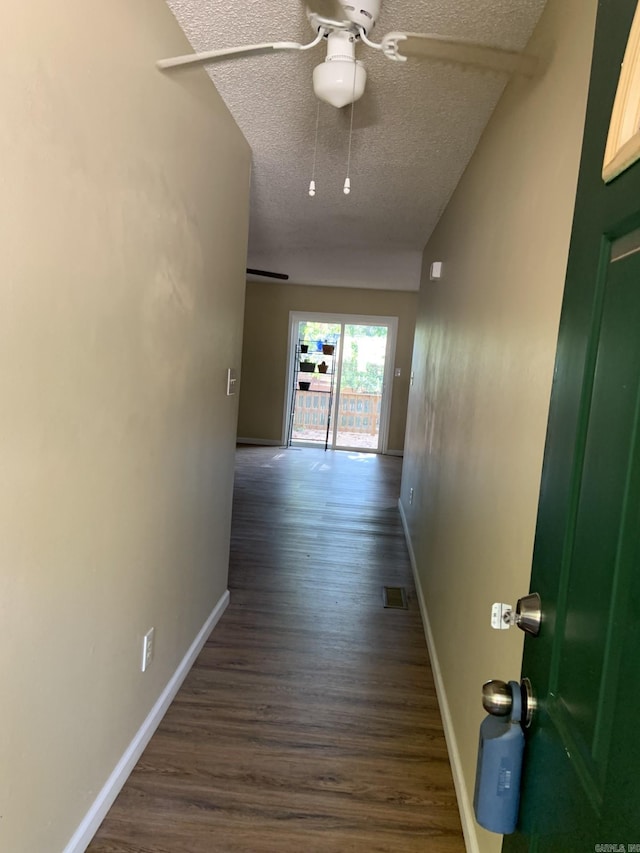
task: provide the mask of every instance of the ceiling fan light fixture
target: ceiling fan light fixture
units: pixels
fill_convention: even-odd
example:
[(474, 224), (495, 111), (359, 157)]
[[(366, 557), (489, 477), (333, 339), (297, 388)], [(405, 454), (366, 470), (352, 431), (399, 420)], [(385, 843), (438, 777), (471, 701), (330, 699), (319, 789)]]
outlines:
[(364, 93), (367, 77), (366, 70), (360, 62), (353, 60), (334, 60), (321, 63), (313, 71), (313, 85), (315, 94), (320, 100), (324, 101), (337, 108), (343, 107), (359, 99)]

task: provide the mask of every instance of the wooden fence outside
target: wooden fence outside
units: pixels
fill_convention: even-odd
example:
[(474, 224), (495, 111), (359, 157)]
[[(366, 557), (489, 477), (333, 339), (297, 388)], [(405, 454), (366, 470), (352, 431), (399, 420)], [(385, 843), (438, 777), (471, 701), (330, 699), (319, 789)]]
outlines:
[[(359, 434), (376, 435), (379, 430), (381, 403), (381, 395), (343, 391), (340, 396), (340, 407), (333, 415), (338, 418), (338, 429)], [(310, 390), (297, 392), (293, 426), (293, 434), (309, 429), (326, 429), (329, 400), (329, 394)]]

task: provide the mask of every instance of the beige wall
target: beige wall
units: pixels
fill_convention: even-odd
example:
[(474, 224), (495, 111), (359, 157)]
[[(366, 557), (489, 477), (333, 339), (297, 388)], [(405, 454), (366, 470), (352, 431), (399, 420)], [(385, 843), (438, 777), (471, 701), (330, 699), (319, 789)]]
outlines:
[[(240, 366), (250, 151), (203, 70), (168, 78), (153, 67), (157, 58), (187, 51), (188, 45), (166, 5), (156, 0), (68, 0), (62, 5), (41, 0), (4, 5), (0, 85), (3, 124), (0, 130), (2, 267), (0, 290), (0, 598), (2, 711), (0, 715), (0, 849), (12, 853), (55, 853), (62, 850), (227, 586), (228, 546), (237, 400), (225, 397), (225, 367)], [(143, 634), (150, 626), (156, 627), (155, 660), (146, 675), (139, 671)]]
[(388, 446), (389, 451), (403, 451), (411, 356), (418, 294), (409, 292), (309, 286), (255, 282), (247, 282), (238, 433), (239, 438), (281, 442), (283, 434), (283, 417), (286, 388), (289, 311), (301, 311), (398, 317), (398, 333), (395, 366), (401, 368), (401, 376), (394, 379)]
[[(515, 80), (507, 89), (462, 180), (425, 251), (423, 271), (436, 259), (445, 262), (442, 282), (429, 282), (423, 272), (413, 364), (417, 379), (410, 395), (402, 497), (451, 715), (451, 731), (458, 746), (466, 791), (472, 800), (478, 731), (483, 714), (480, 701), (481, 683), (490, 678), (516, 679), (520, 673), (522, 634), (494, 632), (489, 626), (490, 605), (495, 601), (513, 602), (528, 591), (533, 541), (548, 406), (577, 175), (596, 7), (596, 0), (550, 0), (529, 48), (551, 59), (544, 78), (530, 83)], [(499, 851), (500, 838), (478, 830), (481, 851)], [(415, 488), (414, 505), (409, 505), (409, 488)]]

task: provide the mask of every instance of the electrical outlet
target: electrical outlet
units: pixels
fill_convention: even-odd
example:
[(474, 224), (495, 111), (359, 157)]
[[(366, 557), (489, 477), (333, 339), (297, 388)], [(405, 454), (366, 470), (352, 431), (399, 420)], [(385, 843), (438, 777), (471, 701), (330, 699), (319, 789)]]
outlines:
[(411, 505), (413, 504), (414, 494), (414, 488), (410, 488), (409, 493), (409, 504)]
[(142, 672), (145, 672), (149, 667), (153, 659), (155, 640), (155, 629), (153, 626), (144, 636), (143, 640), (142, 661), (142, 667), (141, 665)]

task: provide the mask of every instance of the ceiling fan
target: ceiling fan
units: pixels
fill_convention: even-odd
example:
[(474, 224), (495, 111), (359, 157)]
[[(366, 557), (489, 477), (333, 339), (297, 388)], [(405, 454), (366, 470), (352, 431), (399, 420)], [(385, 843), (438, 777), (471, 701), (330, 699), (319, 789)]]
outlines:
[(401, 32), (394, 31), (387, 34), (377, 43), (368, 38), (380, 15), (382, 0), (301, 0), (316, 36), (307, 45), (291, 42), (277, 42), (218, 49), (161, 60), (156, 64), (163, 70), (199, 63), (210, 63), (242, 56), (284, 51), (306, 51), (327, 40), (327, 58), (314, 69), (313, 78), (314, 91), (318, 98), (338, 108), (351, 104), (363, 95), (366, 83), (366, 69), (355, 57), (356, 42), (360, 41), (370, 48), (381, 51), (390, 60), (403, 62), (410, 58), (423, 58), (507, 74), (534, 75), (537, 65), (536, 58), (526, 54), (496, 48), (439, 35)]

